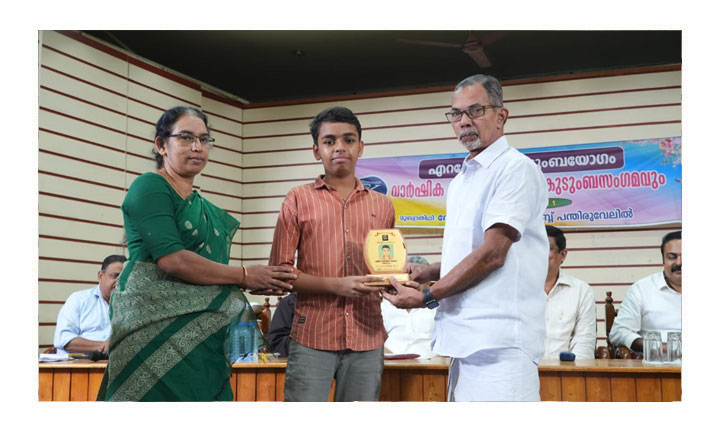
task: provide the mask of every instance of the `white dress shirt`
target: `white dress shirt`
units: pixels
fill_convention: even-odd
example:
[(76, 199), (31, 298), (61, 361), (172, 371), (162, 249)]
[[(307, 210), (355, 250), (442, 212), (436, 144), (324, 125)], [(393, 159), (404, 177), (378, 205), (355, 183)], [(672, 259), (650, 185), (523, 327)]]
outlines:
[(381, 308), (384, 325), (388, 336), (383, 346), (394, 354), (418, 354), (422, 358), (429, 358), (433, 356), (430, 345), (432, 340), (435, 326), (434, 320), (436, 309), (419, 308), (407, 310), (398, 308), (383, 298)]
[(566, 273), (561, 268), (556, 283), (547, 296), (545, 317), (546, 323), (545, 350), (545, 358), (558, 359), (560, 352), (566, 351), (573, 352), (579, 359), (594, 359), (597, 332), (595, 299), (591, 287), (585, 282)]
[(659, 331), (663, 342), (667, 341), (667, 333), (671, 331), (681, 331), (682, 324), (681, 317), (681, 294), (669, 287), (662, 270), (638, 281), (629, 288), (618, 312), (609, 335), (610, 343), (616, 346), (624, 346), (630, 348), (632, 343), (635, 339), (643, 337), (647, 331)]
[(74, 292), (68, 298), (58, 314), (54, 339), (54, 345), (60, 355), (66, 353), (63, 348), (72, 340), (78, 337), (93, 341), (104, 341), (110, 337), (111, 329), (109, 314), (109, 305), (102, 296), (98, 285), (90, 289)]
[(473, 158), (466, 158), (460, 172), (449, 184), (447, 199), (447, 213), (442, 248), (441, 277), (445, 275), (474, 250), (482, 245), (485, 231), (497, 223), (507, 224), (517, 230), (518, 235), (508, 252), (503, 266), (475, 285), (462, 292), (440, 300), (435, 319), (434, 353), (462, 359), (480, 350), (499, 348), (520, 348), (537, 364), (543, 353), (545, 301), (544, 283), (547, 273), (549, 246), (543, 220), (543, 212), (548, 202), (546, 181), (541, 171), (533, 161), (509, 145), (504, 135)]

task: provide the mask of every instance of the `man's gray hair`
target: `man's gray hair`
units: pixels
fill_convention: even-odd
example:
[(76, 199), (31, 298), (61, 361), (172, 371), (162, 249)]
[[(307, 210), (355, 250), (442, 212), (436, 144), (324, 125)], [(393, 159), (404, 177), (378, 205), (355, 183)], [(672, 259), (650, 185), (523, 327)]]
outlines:
[(491, 105), (503, 107), (503, 90), (499, 80), (491, 76), (482, 74), (477, 74), (464, 79), (459, 83), (458, 83), (455, 89), (456, 92), (462, 88), (478, 84), (482, 85), (486, 91)]

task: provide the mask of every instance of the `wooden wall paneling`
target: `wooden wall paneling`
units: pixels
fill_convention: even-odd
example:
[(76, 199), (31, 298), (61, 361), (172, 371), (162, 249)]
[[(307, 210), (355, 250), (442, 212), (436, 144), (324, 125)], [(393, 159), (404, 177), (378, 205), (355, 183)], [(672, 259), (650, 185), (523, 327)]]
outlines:
[(540, 375), (540, 396), (542, 401), (562, 401), (562, 388), (561, 377), (558, 372), (546, 372)]
[(52, 401), (70, 401), (70, 396), (71, 374), (70, 369), (60, 369), (54, 371), (53, 380), (53, 394)]
[(400, 401), (418, 401), (423, 400), (423, 378), (421, 373), (413, 372), (404, 372), (400, 378)]
[(382, 401), (401, 401), (401, 396), (400, 375), (399, 371), (390, 369), (384, 369), (381, 382), (381, 390), (379, 400)]
[(256, 391), (257, 397), (257, 401), (276, 401), (276, 378), (274, 369), (257, 369), (257, 386)]
[(275, 401), (281, 402), (284, 401), (284, 387), (286, 374), (284, 369), (278, 369), (276, 373), (276, 384), (275, 382), (276, 394)]
[(238, 401), (238, 391), (239, 371), (236, 369), (232, 369), (231, 374), (229, 379), (233, 396), (233, 401)]
[(596, 402), (607, 402), (611, 401), (611, 395), (610, 378), (599, 374), (586, 373), (585, 377), (586, 389), (586, 400)]
[(561, 379), (561, 384), (562, 400), (567, 401), (584, 401), (587, 399), (586, 392), (586, 385), (585, 378), (583, 373), (565, 373)]
[(234, 369), (237, 376), (236, 393), (235, 401), (255, 401), (257, 388), (256, 377), (256, 370), (250, 369)]
[(52, 369), (39, 369), (39, 388), (38, 401), (53, 401), (53, 376), (54, 374)]
[(447, 371), (436, 371), (432, 372), (427, 372), (423, 378), (423, 401), (428, 401), (439, 402), (447, 400)]
[(681, 378), (679, 374), (678, 376), (674, 377), (668, 377), (666, 376), (661, 378), (662, 398), (662, 402), (677, 401), (682, 401), (682, 393)]
[(88, 399), (89, 375), (89, 371), (85, 370), (75, 370), (71, 372), (70, 387), (70, 401), (87, 401)]
[(659, 374), (646, 374), (636, 378), (636, 393), (638, 402), (658, 402), (662, 401), (661, 379)]
[(636, 383), (633, 377), (624, 376), (620, 374), (610, 374), (610, 379), (612, 402), (633, 402), (637, 401), (636, 388)]
[(103, 377), (105, 369), (93, 369), (89, 371), (88, 378), (88, 391), (87, 396), (89, 401), (96, 401), (97, 397)]

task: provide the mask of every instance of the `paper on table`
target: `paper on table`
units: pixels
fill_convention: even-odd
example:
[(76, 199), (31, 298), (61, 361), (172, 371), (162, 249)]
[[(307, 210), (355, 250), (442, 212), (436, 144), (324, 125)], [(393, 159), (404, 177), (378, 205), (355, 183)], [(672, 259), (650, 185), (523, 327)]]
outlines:
[(67, 353), (63, 354), (56, 354), (58, 353), (53, 354), (41, 353), (39, 359), (40, 362), (47, 362), (66, 361), (70, 359), (69, 355)]

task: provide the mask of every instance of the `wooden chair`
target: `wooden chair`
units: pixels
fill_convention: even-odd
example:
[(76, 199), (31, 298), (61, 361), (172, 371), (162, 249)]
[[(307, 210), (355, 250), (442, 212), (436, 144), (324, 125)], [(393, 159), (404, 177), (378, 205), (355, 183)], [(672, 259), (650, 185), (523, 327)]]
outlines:
[(600, 347), (596, 352), (596, 358), (627, 359), (637, 358), (636, 354), (626, 347), (622, 346), (618, 348), (611, 344), (609, 336), (614, 320), (617, 315), (617, 311), (613, 305), (612, 291), (607, 291), (604, 308), (605, 308), (606, 340), (607, 347)]
[(57, 353), (57, 351), (56, 347), (53, 346), (48, 348), (43, 351), (44, 354), (53, 354)]
[(258, 325), (263, 335), (265, 335), (268, 333), (269, 329), (271, 315), (269, 299), (270, 298), (266, 297), (263, 306), (262, 312), (257, 317), (258, 321)]

